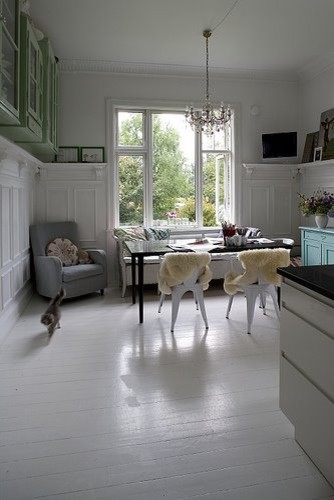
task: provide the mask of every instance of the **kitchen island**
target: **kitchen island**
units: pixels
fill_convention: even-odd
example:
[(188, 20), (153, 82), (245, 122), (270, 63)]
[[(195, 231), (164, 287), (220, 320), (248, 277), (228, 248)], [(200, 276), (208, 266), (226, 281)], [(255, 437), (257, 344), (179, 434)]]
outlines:
[(295, 428), (295, 438), (329, 482), (334, 486), (334, 264), (325, 266), (308, 266), (296, 268), (291, 267), (278, 269), (278, 273), (283, 277), (281, 293), (280, 357), (280, 407)]

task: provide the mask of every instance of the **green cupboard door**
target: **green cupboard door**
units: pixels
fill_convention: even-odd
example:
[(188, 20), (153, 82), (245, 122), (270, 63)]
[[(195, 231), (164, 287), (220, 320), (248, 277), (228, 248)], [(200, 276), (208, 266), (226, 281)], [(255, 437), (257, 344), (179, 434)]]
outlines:
[(334, 263), (334, 245), (332, 244), (323, 244), (323, 256), (322, 263), (326, 265), (333, 265)]
[(42, 86), (43, 70), (40, 49), (38, 43), (33, 35), (31, 26), (29, 24), (28, 31), (28, 104), (27, 111), (36, 121), (40, 126), (42, 121)]
[(37, 51), (30, 39), (29, 41), (29, 72), (28, 101), (28, 109), (29, 113), (37, 120)]
[(52, 111), (51, 118), (52, 116), (51, 123), (51, 141), (57, 151), (58, 147), (58, 131), (57, 133), (58, 127), (58, 80), (59, 76), (57, 59), (53, 56), (53, 61), (51, 65), (52, 69)]
[(48, 100), (47, 104), (48, 110), (48, 115), (47, 138), (48, 142), (57, 150), (57, 134), (58, 92), (58, 68), (56, 59), (49, 44), (48, 49), (48, 57), (47, 72), (48, 70), (47, 81), (48, 88), (47, 90)]
[(19, 109), (19, 89), (18, 85), (19, 69), (18, 60), (19, 62), (19, 52), (18, 48), (19, 32), (18, 0), (2, 0), (0, 3), (0, 47), (1, 51), (0, 68), (0, 124), (18, 123)]
[(303, 262), (303, 265), (320, 265), (322, 262), (322, 258), (321, 243), (313, 240), (305, 240), (304, 243), (303, 248), (304, 250), (302, 258)]

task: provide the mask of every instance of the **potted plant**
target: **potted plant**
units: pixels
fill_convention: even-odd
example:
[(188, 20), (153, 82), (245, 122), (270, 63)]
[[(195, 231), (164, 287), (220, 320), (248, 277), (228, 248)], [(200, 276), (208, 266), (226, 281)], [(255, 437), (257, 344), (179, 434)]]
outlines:
[(333, 209), (334, 205), (334, 194), (328, 192), (324, 190), (319, 189), (314, 192), (312, 196), (308, 197), (304, 194), (298, 193), (300, 198), (299, 207), (301, 210), (303, 215), (306, 216), (314, 215), (316, 223), (318, 227), (323, 228), (327, 226), (328, 220), (328, 213)]

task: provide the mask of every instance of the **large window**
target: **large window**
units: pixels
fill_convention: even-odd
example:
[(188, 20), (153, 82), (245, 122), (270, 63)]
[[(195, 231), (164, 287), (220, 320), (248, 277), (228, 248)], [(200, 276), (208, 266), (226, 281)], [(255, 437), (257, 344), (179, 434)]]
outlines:
[(182, 226), (206, 227), (215, 226), (224, 219), (231, 219), (232, 145), (233, 119), (232, 125), (223, 132), (216, 133), (211, 136), (196, 133), (186, 124), (183, 112), (168, 110), (138, 109), (128, 109), (123, 107), (115, 109), (114, 163), (116, 170), (115, 208), (117, 225), (148, 225), (177, 227)]

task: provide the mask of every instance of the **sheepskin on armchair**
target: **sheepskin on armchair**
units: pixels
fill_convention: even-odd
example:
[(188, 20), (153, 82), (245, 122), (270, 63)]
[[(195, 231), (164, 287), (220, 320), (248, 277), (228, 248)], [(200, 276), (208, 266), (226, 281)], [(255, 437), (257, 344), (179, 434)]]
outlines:
[(199, 269), (199, 273), (197, 281), (202, 285), (203, 290), (205, 290), (209, 287), (209, 283), (212, 278), (212, 273), (209, 267), (211, 256), (206, 252), (187, 253), (181, 252), (177, 252), (167, 254), (161, 264), (158, 281), (159, 289), (164, 294), (172, 294), (172, 287), (182, 283), (193, 274), (196, 269)]
[(225, 277), (224, 284), (224, 289), (227, 294), (233, 295), (239, 291), (244, 291), (244, 286), (259, 282), (259, 278), (266, 282), (280, 287), (281, 282), (281, 278), (277, 273), (277, 267), (286, 267), (290, 265), (290, 250), (279, 248), (275, 248), (273, 249), (259, 249), (239, 252), (238, 257), (245, 271), (242, 273), (229, 272)]

